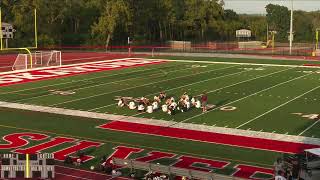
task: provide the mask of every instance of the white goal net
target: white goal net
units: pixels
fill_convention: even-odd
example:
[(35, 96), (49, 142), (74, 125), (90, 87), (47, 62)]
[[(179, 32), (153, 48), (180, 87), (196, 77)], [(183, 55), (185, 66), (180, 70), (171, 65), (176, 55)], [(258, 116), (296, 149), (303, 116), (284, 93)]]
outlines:
[(61, 66), (61, 51), (58, 51), (54, 50), (52, 51), (37, 51), (33, 53), (32, 54), (32, 62), (29, 54), (18, 54), (14, 63), (12, 67), (12, 70), (24, 70), (32, 68), (44, 67), (55, 66)]
[(12, 70), (21, 70), (28, 69), (28, 54), (18, 54), (18, 56), (17, 56), (12, 68)]

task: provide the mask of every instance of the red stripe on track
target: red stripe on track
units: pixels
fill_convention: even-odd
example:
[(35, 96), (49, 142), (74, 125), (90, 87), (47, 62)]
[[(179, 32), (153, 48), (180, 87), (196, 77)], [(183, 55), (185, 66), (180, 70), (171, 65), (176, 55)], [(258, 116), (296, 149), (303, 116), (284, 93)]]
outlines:
[(303, 64), (303, 66), (314, 67), (319, 67), (320, 65), (320, 64)]
[(184, 129), (170, 127), (166, 127), (150, 125), (134, 123), (115, 121), (105, 124), (100, 126), (100, 128), (112, 130), (129, 132), (143, 134), (159, 136), (197, 141), (210, 143), (227, 145), (247, 148), (264, 150), (288, 153), (299, 153), (306, 149), (314, 148), (318, 148), (320, 146), (308, 144), (289, 142), (274, 140), (258, 138), (217, 133), (200, 131)]

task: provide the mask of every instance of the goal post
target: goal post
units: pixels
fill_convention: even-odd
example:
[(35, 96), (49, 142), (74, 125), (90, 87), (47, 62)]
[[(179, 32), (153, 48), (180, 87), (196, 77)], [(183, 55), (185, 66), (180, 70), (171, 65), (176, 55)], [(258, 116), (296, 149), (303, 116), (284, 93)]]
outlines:
[(320, 49), (319, 44), (319, 38), (320, 28), (317, 28), (316, 31), (316, 35), (315, 39), (316, 41), (316, 45), (315, 49), (318, 50)]
[(62, 65), (61, 56), (61, 51), (51, 50), (53, 51), (36, 51), (30, 55), (26, 54), (18, 54), (14, 63), (12, 67), (12, 70), (25, 70), (35, 68), (45, 67), (56, 66), (60, 66)]
[(61, 51), (58, 51), (54, 50), (52, 51), (36, 51), (34, 55), (35, 62), (34, 65), (39, 66), (61, 66)]

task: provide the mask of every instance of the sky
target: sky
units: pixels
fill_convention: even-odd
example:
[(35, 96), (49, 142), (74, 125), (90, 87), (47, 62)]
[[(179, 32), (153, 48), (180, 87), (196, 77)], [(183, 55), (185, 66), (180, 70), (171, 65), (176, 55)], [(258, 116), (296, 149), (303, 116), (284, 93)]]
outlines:
[[(235, 12), (243, 14), (243, 13), (250, 14), (266, 14), (265, 7), (266, 5), (270, 3), (275, 4), (286, 6), (291, 9), (291, 0), (224, 0), (225, 4), (225, 9), (233, 9)], [(300, 10), (311, 11), (320, 10), (320, 0), (293, 0), (295, 10)]]

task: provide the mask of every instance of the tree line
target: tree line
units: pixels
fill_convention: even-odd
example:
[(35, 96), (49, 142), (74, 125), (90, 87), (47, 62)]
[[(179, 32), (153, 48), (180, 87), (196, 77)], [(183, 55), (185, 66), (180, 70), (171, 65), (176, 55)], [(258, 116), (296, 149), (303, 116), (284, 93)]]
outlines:
[[(33, 9), (36, 8), (38, 13), (38, 38), (40, 46), (61, 45), (61, 46), (76, 45), (124, 45), (127, 41), (127, 37), (131, 37), (136, 45), (149, 44), (160, 44), (170, 40), (183, 40), (196, 42), (219, 41), (236, 41), (235, 31), (239, 29), (248, 29), (252, 30), (252, 40), (266, 41), (267, 30), (274, 30), (278, 32), (276, 36), (277, 41), (287, 42), (290, 22), (290, 12), (288, 8), (283, 6), (270, 4), (266, 6), (266, 15), (254, 15), (238, 14), (232, 10), (228, 9), (224, 9), (224, 4), (223, 0), (1, 0), (0, 5), (2, 12), (2, 20), (13, 24), (17, 30), (14, 42), (19, 43), (14, 45), (23, 46), (32, 43), (33, 39)], [(314, 12), (294, 11), (294, 20), (295, 42), (314, 42), (315, 29), (320, 27), (320, 11)]]

